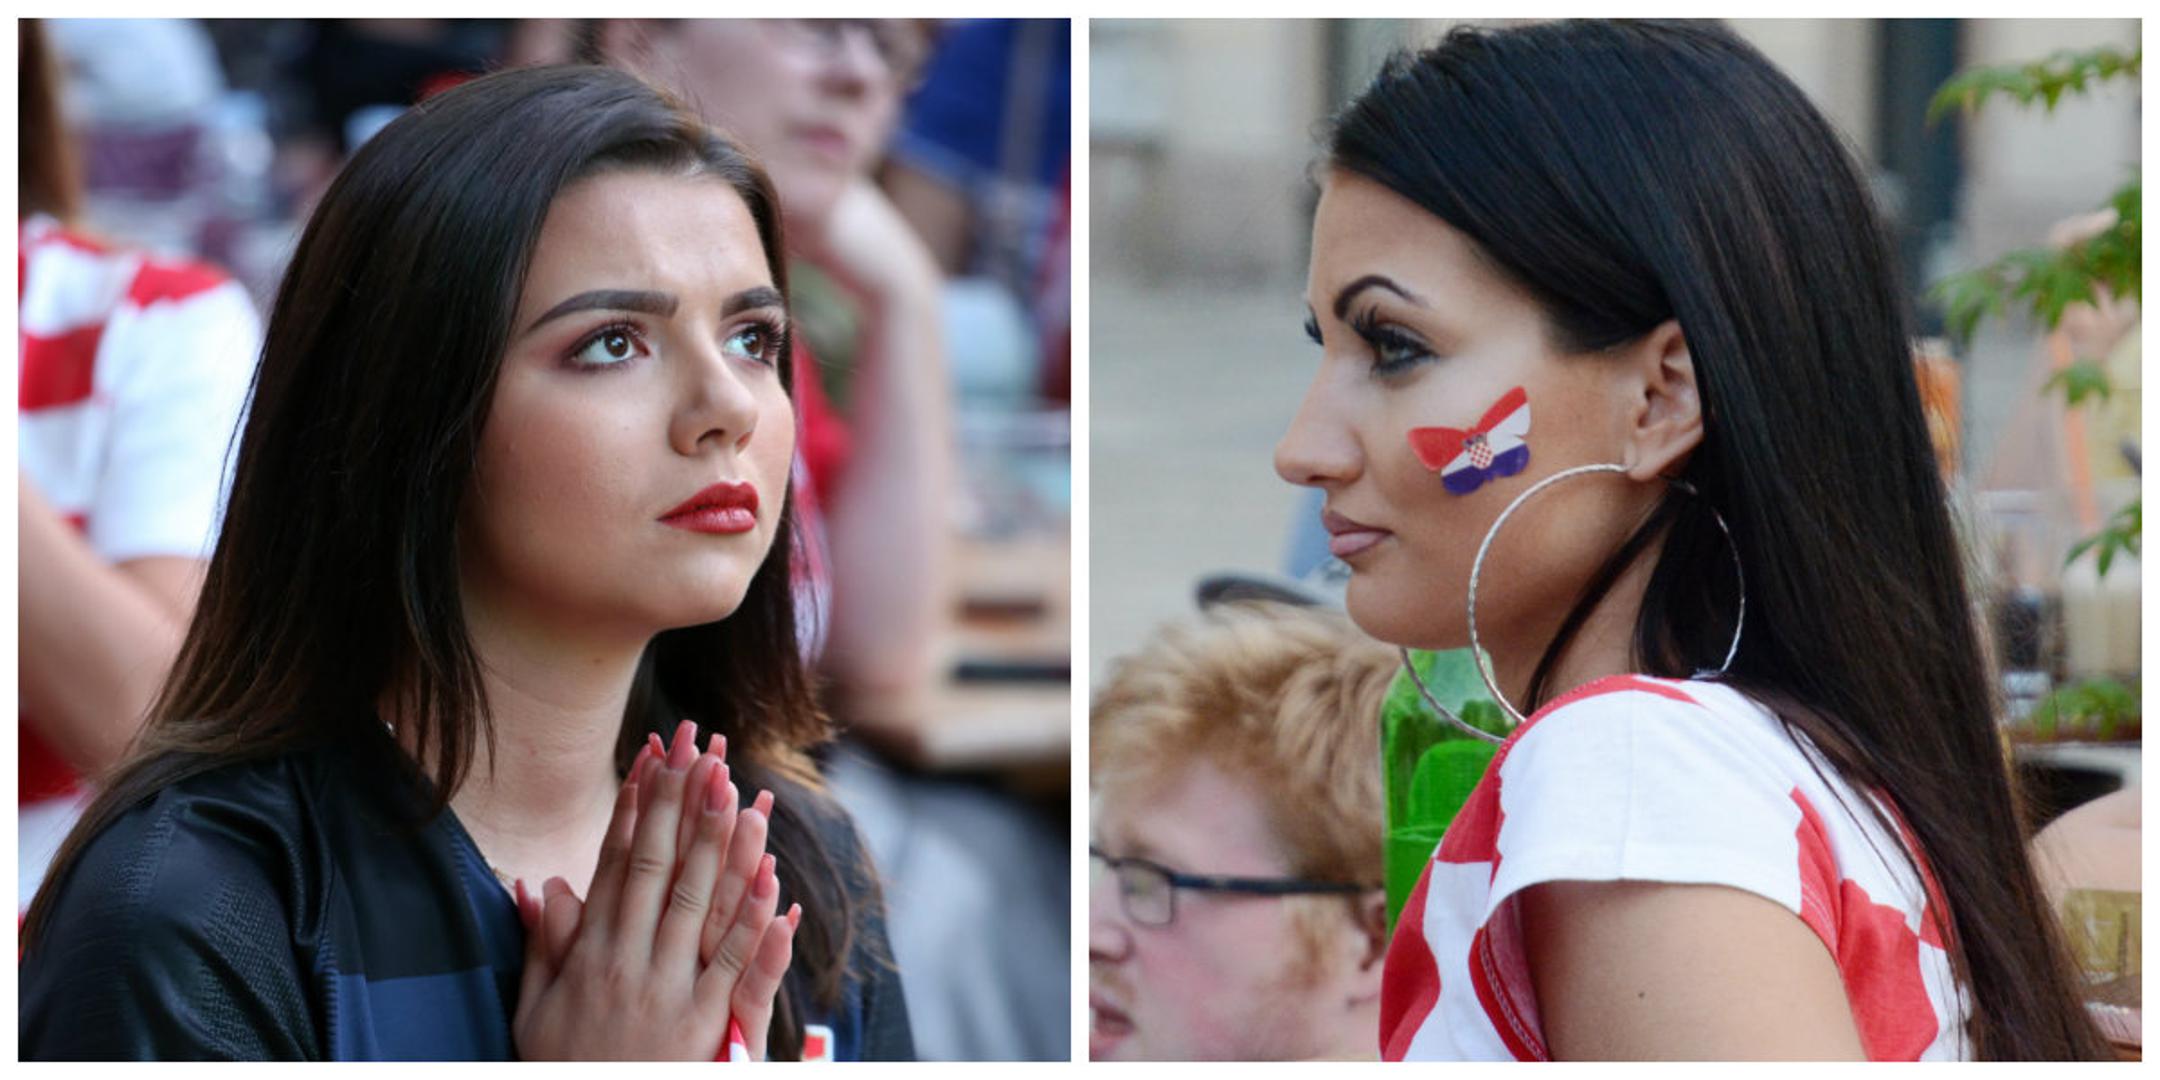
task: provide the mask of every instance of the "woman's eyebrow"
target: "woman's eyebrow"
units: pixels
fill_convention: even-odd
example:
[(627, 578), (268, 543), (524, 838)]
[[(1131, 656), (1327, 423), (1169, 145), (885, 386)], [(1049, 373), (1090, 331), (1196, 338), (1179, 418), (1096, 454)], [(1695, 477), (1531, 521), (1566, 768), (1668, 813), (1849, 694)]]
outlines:
[(1332, 306), (1335, 319), (1340, 320), (1345, 319), (1350, 304), (1358, 294), (1369, 288), (1381, 288), (1394, 293), (1412, 304), (1424, 307), (1424, 301), (1383, 275), (1369, 274), (1355, 280), (1338, 292)]
[(673, 316), (679, 305), (678, 300), (670, 294), (650, 291), (630, 290), (593, 290), (577, 294), (559, 303), (537, 318), (526, 330), (528, 334), (549, 321), (574, 312), (597, 309), (631, 311), (664, 317)]
[(738, 292), (727, 299), (721, 308), (720, 317), (725, 318), (746, 310), (769, 307), (785, 309), (785, 299), (778, 290), (770, 286), (758, 286)]

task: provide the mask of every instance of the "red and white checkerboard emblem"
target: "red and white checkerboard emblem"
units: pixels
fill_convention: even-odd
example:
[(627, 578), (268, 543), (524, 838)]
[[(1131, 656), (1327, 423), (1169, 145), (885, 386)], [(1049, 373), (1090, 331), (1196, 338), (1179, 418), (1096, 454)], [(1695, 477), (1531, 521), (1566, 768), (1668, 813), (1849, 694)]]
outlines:
[(1472, 466), (1479, 469), (1488, 469), (1495, 458), (1488, 439), (1482, 432), (1464, 440), (1464, 450), (1469, 456)]

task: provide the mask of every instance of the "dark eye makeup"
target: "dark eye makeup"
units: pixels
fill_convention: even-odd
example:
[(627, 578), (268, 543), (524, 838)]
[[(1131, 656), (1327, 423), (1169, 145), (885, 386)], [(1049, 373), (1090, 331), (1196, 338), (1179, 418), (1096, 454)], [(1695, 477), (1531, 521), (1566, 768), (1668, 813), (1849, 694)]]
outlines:
[[(1401, 373), (1434, 356), (1434, 350), (1417, 336), (1391, 323), (1382, 323), (1372, 309), (1367, 309), (1349, 320), (1352, 329), (1366, 343), (1373, 356), (1372, 372), (1383, 377)], [(1306, 335), (1316, 346), (1324, 344), (1316, 316), (1308, 312), (1303, 328)]]
[(1434, 356), (1432, 349), (1416, 335), (1394, 324), (1381, 322), (1373, 310), (1369, 308), (1352, 317), (1350, 326), (1367, 344), (1373, 355), (1373, 372), (1383, 376), (1399, 374)]

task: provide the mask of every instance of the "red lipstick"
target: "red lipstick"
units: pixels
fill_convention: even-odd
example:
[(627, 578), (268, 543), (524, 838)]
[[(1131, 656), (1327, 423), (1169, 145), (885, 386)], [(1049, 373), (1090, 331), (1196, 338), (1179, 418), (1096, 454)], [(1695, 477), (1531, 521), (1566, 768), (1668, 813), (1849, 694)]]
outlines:
[(664, 524), (694, 532), (717, 534), (733, 534), (747, 532), (755, 528), (759, 497), (754, 485), (746, 482), (724, 481), (708, 486), (657, 519)]
[(1337, 559), (1348, 559), (1367, 550), (1392, 535), (1389, 531), (1361, 523), (1329, 510), (1322, 510), (1322, 525), (1330, 535), (1329, 549)]

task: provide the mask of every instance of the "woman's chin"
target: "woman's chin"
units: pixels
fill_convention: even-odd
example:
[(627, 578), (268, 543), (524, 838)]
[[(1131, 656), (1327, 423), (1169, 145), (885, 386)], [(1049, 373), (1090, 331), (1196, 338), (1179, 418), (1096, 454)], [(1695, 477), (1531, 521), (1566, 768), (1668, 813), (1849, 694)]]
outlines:
[(722, 621), (739, 612), (747, 590), (747, 583), (735, 582), (719, 585), (708, 583), (689, 584), (665, 597), (654, 597), (646, 609), (647, 621), (656, 631), (679, 629)]

